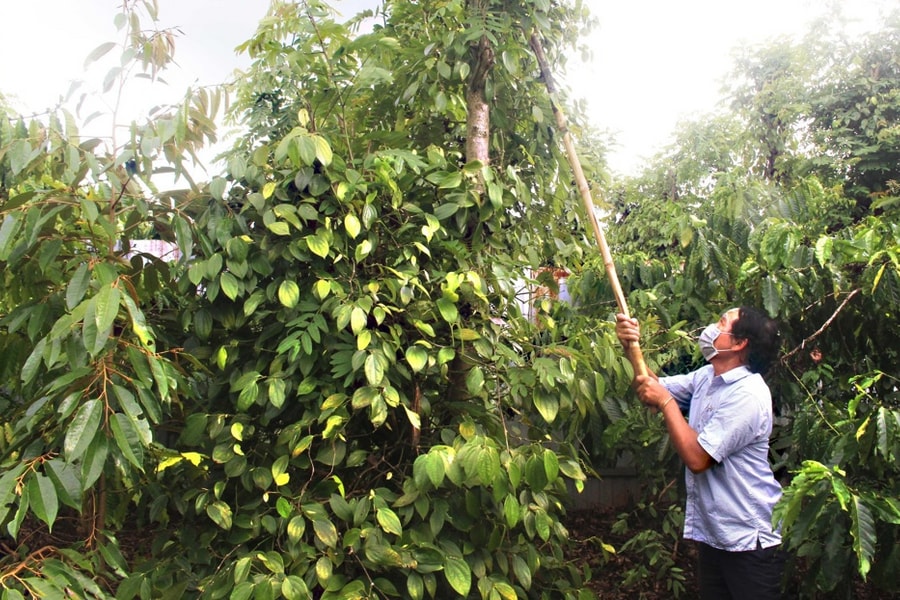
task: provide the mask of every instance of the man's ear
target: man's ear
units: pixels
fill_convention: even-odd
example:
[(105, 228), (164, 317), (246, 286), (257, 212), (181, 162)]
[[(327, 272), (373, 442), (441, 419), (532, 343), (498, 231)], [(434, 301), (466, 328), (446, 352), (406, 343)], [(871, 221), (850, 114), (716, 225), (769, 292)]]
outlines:
[(733, 343), (731, 349), (735, 351), (741, 351), (747, 348), (749, 342), (746, 338), (742, 339), (740, 338), (734, 338), (735, 341)]

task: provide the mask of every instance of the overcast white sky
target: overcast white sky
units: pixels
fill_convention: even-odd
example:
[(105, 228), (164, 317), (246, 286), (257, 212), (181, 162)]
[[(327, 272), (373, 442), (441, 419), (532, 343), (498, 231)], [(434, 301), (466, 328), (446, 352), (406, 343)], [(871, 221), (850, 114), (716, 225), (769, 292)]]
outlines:
[[(741, 43), (759, 43), (775, 36), (802, 32), (806, 23), (825, 10), (824, 0), (587, 0), (601, 24), (591, 40), (595, 53), (593, 62), (575, 77), (575, 91), (589, 100), (591, 122), (601, 128), (617, 132), (619, 145), (609, 158), (611, 167), (620, 174), (634, 172), (643, 157), (651, 156), (666, 142), (679, 118), (710, 110), (716, 103), (721, 80), (729, 68), (731, 50)], [(119, 40), (112, 21), (122, 0), (0, 0), (0, 91), (23, 113), (43, 111), (67, 91), (72, 80), (88, 80), (82, 91), (97, 89), (106, 69), (83, 70), (84, 58), (100, 43)], [(179, 68), (166, 74), (170, 86), (136, 90), (127, 100), (136, 117), (157, 103), (178, 101), (187, 85), (220, 83), (248, 61), (233, 49), (252, 35), (270, 0), (159, 0), (161, 25), (179, 27), (183, 34), (176, 42)], [(837, 0), (850, 15), (875, 21), (881, 9), (897, 0)], [(348, 16), (378, 0), (333, 0), (332, 5)]]

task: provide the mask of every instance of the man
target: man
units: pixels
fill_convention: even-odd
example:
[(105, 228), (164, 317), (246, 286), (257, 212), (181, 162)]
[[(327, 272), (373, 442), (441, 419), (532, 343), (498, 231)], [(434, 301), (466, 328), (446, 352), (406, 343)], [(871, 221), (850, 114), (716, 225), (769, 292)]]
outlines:
[[(658, 378), (654, 375), (635, 377), (636, 393), (644, 404), (662, 413), (673, 446), (686, 466), (687, 501), (685, 513), (684, 537), (698, 542), (701, 598), (709, 600), (736, 599), (758, 600), (782, 598), (781, 583), (784, 561), (780, 551), (781, 535), (772, 525), (772, 509), (782, 494), (768, 461), (769, 440), (773, 419), (771, 394), (762, 376), (777, 356), (778, 348), (777, 324), (758, 310), (746, 306), (726, 311), (717, 323), (706, 327), (699, 337), (700, 349), (708, 364), (689, 374)], [(623, 345), (639, 342), (640, 333), (637, 320), (618, 314), (615, 332)], [(682, 411), (689, 413), (686, 421)]]

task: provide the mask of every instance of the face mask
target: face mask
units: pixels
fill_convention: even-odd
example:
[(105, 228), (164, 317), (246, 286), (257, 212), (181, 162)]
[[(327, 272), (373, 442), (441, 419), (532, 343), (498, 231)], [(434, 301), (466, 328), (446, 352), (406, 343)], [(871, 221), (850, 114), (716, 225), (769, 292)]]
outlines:
[(717, 324), (711, 324), (702, 331), (699, 337), (698, 341), (701, 352), (706, 361), (710, 361), (714, 357), (723, 352), (732, 352), (730, 349), (721, 350), (714, 347), (714, 342), (722, 333), (718, 328)]

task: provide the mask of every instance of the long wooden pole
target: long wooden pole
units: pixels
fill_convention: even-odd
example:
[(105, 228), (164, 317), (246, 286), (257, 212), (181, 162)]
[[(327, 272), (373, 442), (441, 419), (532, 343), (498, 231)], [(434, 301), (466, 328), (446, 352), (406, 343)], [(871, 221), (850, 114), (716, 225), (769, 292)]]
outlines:
[[(550, 99), (557, 126), (562, 133), (568, 161), (572, 169), (587, 218), (591, 225), (603, 259), (606, 272), (620, 312), (628, 316), (629, 312), (624, 294), (622, 290), (608, 244), (594, 212), (594, 204), (589, 187), (568, 128), (566, 117), (558, 105), (556, 87), (545, 56), (538, 33), (532, 32), (530, 43), (537, 59)], [(649, 375), (639, 344), (635, 342), (626, 346), (625, 351), (636, 375)]]

